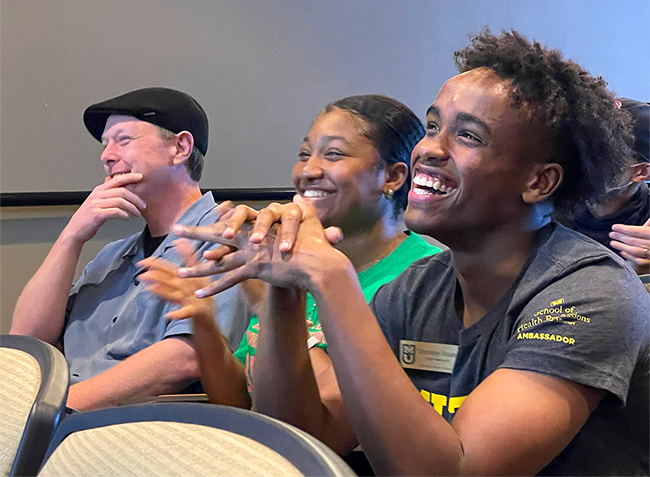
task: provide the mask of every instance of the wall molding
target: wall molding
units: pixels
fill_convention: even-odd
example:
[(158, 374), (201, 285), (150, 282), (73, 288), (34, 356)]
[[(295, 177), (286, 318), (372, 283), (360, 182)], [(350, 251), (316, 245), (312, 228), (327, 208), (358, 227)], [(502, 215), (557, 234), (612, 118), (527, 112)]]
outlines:
[[(91, 191), (71, 191), (69, 192), (32, 192), (10, 193), (0, 193), (0, 207), (60, 206), (79, 205), (85, 200)], [(295, 193), (294, 188), (252, 188), (250, 189), (202, 189), (203, 193), (210, 191), (212, 192), (216, 201), (219, 202), (226, 200), (230, 200), (238, 202), (255, 201), (286, 201), (291, 199)]]

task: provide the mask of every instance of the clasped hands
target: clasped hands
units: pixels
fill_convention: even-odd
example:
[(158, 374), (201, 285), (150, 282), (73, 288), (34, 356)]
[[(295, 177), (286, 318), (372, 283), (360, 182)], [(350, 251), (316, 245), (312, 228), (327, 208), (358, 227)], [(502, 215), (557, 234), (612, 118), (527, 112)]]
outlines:
[(284, 204), (273, 203), (259, 212), (245, 205), (238, 206), (227, 212), (213, 225), (195, 227), (175, 225), (172, 231), (180, 237), (222, 244), (217, 248), (203, 253), (204, 262), (178, 269), (179, 277), (205, 277), (217, 274), (223, 274), (216, 280), (196, 291), (196, 296), (200, 298), (214, 295), (250, 278), (257, 278), (279, 287), (310, 290), (313, 285), (314, 278), (323, 268), (323, 263), (347, 262), (347, 258), (331, 246), (342, 240), (342, 231), (336, 227), (323, 229), (313, 205), (296, 195), (292, 203)]

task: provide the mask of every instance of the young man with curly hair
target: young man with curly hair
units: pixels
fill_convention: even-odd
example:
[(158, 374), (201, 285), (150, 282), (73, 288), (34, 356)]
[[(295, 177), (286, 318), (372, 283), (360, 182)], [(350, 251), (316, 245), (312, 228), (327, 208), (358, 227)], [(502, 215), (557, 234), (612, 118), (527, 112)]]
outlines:
[(629, 118), (616, 107), (601, 78), (594, 78), (576, 64), (511, 30), (496, 36), (487, 31), (472, 39), (471, 45), (455, 54), (461, 73), (444, 84), (426, 115), (426, 136), (416, 145), (411, 157), (413, 181), (405, 220), (410, 229), (443, 241), (451, 250), (418, 261), (378, 291), (369, 307), (364, 301), (351, 262), (328, 243), (336, 238), (336, 231), (324, 231), (308, 203), (261, 212), (244, 249), (224, 258), (212, 270), (234, 269), (215, 283), (211, 291), (219, 291), (244, 278), (257, 277), (272, 283), (277, 304), (266, 311), (280, 325), (293, 306), (297, 311), (305, 289), (315, 297), (347, 414), (375, 472), (388, 475), (637, 475), (648, 473), (648, 367), (650, 299), (632, 270), (618, 255), (549, 219), (554, 207), (566, 211), (604, 192), (628, 151)]

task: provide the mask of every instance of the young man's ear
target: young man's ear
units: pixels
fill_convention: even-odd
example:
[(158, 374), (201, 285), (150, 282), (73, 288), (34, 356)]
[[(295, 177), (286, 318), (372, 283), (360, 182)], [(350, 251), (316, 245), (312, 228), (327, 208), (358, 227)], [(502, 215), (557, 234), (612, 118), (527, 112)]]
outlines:
[(194, 144), (194, 140), (192, 134), (187, 131), (182, 131), (176, 135), (174, 139), (174, 144), (176, 148), (176, 153), (174, 159), (174, 165), (179, 165), (186, 161), (189, 157), (193, 149)]
[(391, 190), (394, 192), (400, 189), (406, 181), (409, 173), (408, 166), (403, 162), (398, 162), (396, 163), (386, 165), (384, 169), (385, 173), (385, 178), (384, 191)]
[(643, 182), (650, 181), (650, 163), (646, 162), (641, 162), (633, 166), (633, 174), (631, 180), (633, 182)]
[(522, 194), (524, 202), (533, 204), (540, 202), (548, 198), (559, 186), (563, 180), (564, 172), (562, 166), (556, 163), (544, 163), (536, 166), (527, 183), (526, 188)]

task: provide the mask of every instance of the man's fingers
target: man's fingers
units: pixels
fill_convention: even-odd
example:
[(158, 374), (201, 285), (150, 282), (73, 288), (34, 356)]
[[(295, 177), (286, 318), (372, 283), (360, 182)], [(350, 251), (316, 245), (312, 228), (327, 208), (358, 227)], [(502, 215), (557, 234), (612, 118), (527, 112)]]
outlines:
[(137, 276), (138, 281), (148, 284), (152, 284), (159, 283), (169, 287), (178, 288), (178, 287), (172, 285), (171, 282), (178, 277), (175, 276), (166, 271), (154, 270), (155, 269), (150, 269)]
[(297, 205), (293, 204), (289, 204), (282, 213), (279, 240), (280, 238), (279, 250), (286, 253), (292, 249), (296, 239), (302, 218), (302, 209)]
[[(251, 243), (261, 243), (263, 239), (267, 236), (268, 232), (273, 225), (278, 222), (282, 222), (285, 220), (289, 223), (298, 217), (298, 224), (302, 215), (300, 207), (293, 203), (285, 204), (273, 203), (268, 206), (259, 212), (251, 233), (249, 239)], [(287, 235), (284, 239), (292, 245), (295, 240), (295, 232), (293, 240), (291, 237), (291, 230), (298, 227), (288, 224), (287, 229)], [(292, 248), (289, 245), (288, 249)]]
[(650, 250), (649, 248), (633, 246), (619, 241), (611, 241), (610, 244), (613, 248), (623, 253), (624, 252), (630, 256), (640, 259), (645, 260), (650, 259)]
[(199, 298), (209, 297), (228, 289), (249, 278), (245, 267), (240, 267), (226, 273), (217, 280), (211, 283), (210, 285), (196, 291), (195, 295)]
[(98, 187), (102, 187), (106, 189), (116, 187), (122, 187), (129, 184), (138, 182), (143, 179), (143, 175), (140, 173), (128, 173), (124, 174), (119, 174), (107, 180), (101, 185)]
[(133, 218), (140, 217), (140, 215), (135, 215), (123, 209), (115, 207), (115, 208), (100, 209), (97, 213), (96, 211), (97, 216), (102, 218), (102, 223), (110, 219), (116, 219), (129, 220)]
[(208, 226), (186, 226), (178, 224), (174, 225), (172, 229), (175, 234), (180, 237), (216, 243), (226, 242), (229, 245), (231, 241), (223, 238), (222, 233), (225, 228), (223, 223), (218, 222)]
[(177, 272), (178, 276), (182, 278), (203, 277), (207, 277), (218, 273), (218, 267), (217, 262), (213, 261), (203, 262), (192, 266), (179, 268)]
[(178, 320), (190, 318), (194, 317), (196, 315), (196, 311), (195, 307), (191, 306), (186, 306), (168, 313), (164, 317), (169, 320)]
[(207, 250), (203, 253), (203, 257), (207, 260), (216, 261), (220, 260), (220, 259), (225, 256), (238, 250), (231, 246), (226, 245), (222, 245), (215, 249)]
[(223, 273), (239, 267), (246, 263), (246, 258), (243, 252), (238, 251), (225, 256), (218, 261), (205, 262), (192, 267), (186, 267), (178, 269), (178, 276), (182, 278), (193, 277), (203, 277), (211, 275)]
[(631, 246), (643, 248), (650, 248), (650, 238), (642, 238), (635, 236), (620, 233), (616, 232), (610, 232), (609, 237), (615, 241), (621, 242)]
[(230, 212), (234, 209), (234, 205), (232, 201), (228, 200), (223, 202), (222, 202), (215, 207), (214, 211), (216, 214), (218, 219), (222, 218), (222, 217)]
[(193, 266), (198, 264), (199, 260), (195, 252), (195, 248), (192, 244), (190, 240), (181, 238), (182, 239), (175, 239), (172, 243), (178, 252), (184, 260), (185, 266)]
[(621, 240), (622, 236), (627, 236), (646, 240), (650, 241), (650, 226), (646, 225), (642, 226), (634, 226), (619, 224), (614, 224), (612, 227), (612, 232), (610, 232), (610, 237), (616, 240)]
[(222, 235), (228, 239), (232, 239), (236, 237), (237, 232), (241, 230), (243, 225), (247, 222), (255, 220), (259, 212), (245, 205), (238, 205), (226, 220), (226, 217), (222, 222), (226, 225)]
[(168, 301), (175, 303), (183, 303), (187, 295), (181, 290), (173, 286), (169, 286), (163, 282), (154, 281), (152, 282), (147, 282), (147, 286), (146, 289), (151, 292)]
[(165, 271), (169, 275), (175, 276), (176, 269), (179, 267), (165, 260), (158, 257), (148, 257), (138, 262), (137, 265), (140, 268), (145, 268), (151, 270), (156, 270)]

